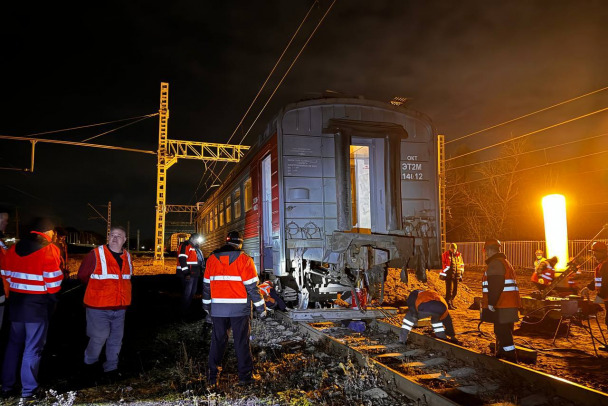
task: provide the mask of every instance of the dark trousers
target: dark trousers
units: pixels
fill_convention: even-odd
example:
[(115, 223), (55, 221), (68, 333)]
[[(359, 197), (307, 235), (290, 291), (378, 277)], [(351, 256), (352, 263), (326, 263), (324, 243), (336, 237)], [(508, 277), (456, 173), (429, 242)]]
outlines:
[(181, 272), (178, 272), (182, 287), (182, 296), (180, 304), (180, 308), (182, 315), (188, 312), (191, 305), (193, 299), (197, 291), (198, 286), (199, 274), (197, 273), (192, 273), (190, 277), (186, 278)]
[(456, 296), (458, 287), (458, 277), (453, 269), (449, 269), (446, 273), (446, 278), (445, 283), (446, 289), (446, 293), (445, 297), (447, 301), (453, 300)]
[(238, 317), (212, 317), (213, 329), (208, 361), (208, 382), (217, 382), (218, 368), (221, 364), (228, 340), (228, 330), (232, 328), (235, 349), (237, 360), (238, 376), (240, 381), (246, 381), (252, 379), (253, 363), (250, 345), (250, 316), (242, 316)]
[(48, 321), (28, 323), (22, 322), (11, 322), (9, 337), (2, 370), (2, 390), (7, 391), (12, 390), (16, 384), (19, 365), (21, 362), (21, 371), (22, 397), (31, 396), (38, 387), (37, 377), (42, 353), (46, 341), (48, 326)]
[(272, 288), (270, 291), (270, 297), (275, 300), (273, 301), (275, 302), (266, 302), (266, 306), (274, 310), (274, 309), (278, 309), (282, 311), (286, 311), (286, 305), (282, 298), (280, 298), (276, 291)]
[(514, 345), (513, 335), (514, 323), (494, 323), (494, 332), (496, 336), (497, 340), (497, 352), (513, 351), (515, 350)]

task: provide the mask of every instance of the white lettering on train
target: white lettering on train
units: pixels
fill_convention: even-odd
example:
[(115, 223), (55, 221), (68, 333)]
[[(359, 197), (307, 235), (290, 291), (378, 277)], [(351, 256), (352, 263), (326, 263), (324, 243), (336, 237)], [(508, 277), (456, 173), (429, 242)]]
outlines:
[(402, 170), (405, 171), (418, 171), (422, 170), (422, 164), (420, 163), (402, 163)]

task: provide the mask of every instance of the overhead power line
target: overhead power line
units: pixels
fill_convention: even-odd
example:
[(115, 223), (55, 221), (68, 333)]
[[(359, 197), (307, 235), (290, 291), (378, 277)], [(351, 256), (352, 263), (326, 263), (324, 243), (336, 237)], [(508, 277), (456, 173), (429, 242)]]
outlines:
[[(333, 0), (333, 1), (327, 9), (317, 24), (312, 32), (309, 36), (292, 62), (271, 94), (268, 98), (258, 114), (240, 141), (238, 145), (242, 144), (245, 139), (263, 112), (293, 67), (306, 47), (317, 31), (320, 26), (323, 22), (335, 4), (337, 0)], [(227, 167), (227, 164), (225, 164), (217, 175), (219, 179), (219, 177)]]
[(575, 160), (585, 158), (592, 156), (608, 153), (608, 150), (605, 150), (576, 157), (550, 162), (543, 164), (517, 170), (508, 173), (489, 176), (469, 181), (459, 183), (452, 185), (448, 185), (445, 187), (455, 187), (477, 182), (498, 177), (526, 171), (545, 167), (561, 163)]
[(515, 154), (503, 157), (467, 164), (449, 168), (446, 169), (446, 172), (467, 167), (469, 167), (496, 161), (507, 159), (518, 156), (525, 155), (556, 148), (589, 140), (606, 136), (608, 133), (605, 133), (597, 135), (577, 140), (567, 142), (547, 147)]
[[(252, 101), (232, 133), (227, 142), (228, 144), (231, 141), (249, 113), (271, 77), (273, 75), (284, 56), (296, 37), (315, 6), (318, 4), (316, 0), (311, 6), (287, 44), (284, 48), (281, 54)], [(204, 171), (196, 188), (193, 196), (191, 197), (190, 202), (195, 198), (198, 191), (206, 174)], [(210, 168), (206, 168), (204, 169), (213, 171), (213, 170), (218, 162), (213, 162)], [(214, 176), (216, 174), (212, 172)]]
[(139, 119), (137, 120), (118, 127), (107, 131), (97, 135), (84, 139), (82, 142), (90, 141), (91, 140), (102, 136), (113, 132), (139, 122), (151, 117), (158, 115), (159, 114), (153, 114), (155, 115), (150, 115)]
[(502, 126), (531, 116), (551, 109), (580, 99), (588, 96), (608, 89), (608, 87), (605, 87), (576, 97), (575, 97), (553, 105), (513, 119), (504, 122), (469, 134), (445, 142), (446, 145), (469, 137)]
[(37, 143), (39, 142), (44, 143), (59, 144), (76, 146), (98, 148), (102, 149), (117, 150), (131, 152), (136, 152), (140, 153), (156, 155), (157, 153), (156, 151), (144, 150), (139, 149), (122, 147), (99, 144), (95, 144), (62, 140), (58, 140), (38, 138), (12, 136), (0, 135), (0, 139), (14, 140), (19, 141), (29, 141)]
[(141, 118), (143, 119), (159, 115), (157, 113), (154, 113), (146, 115), (133, 117), (105, 122), (99, 123), (68, 128), (56, 130), (41, 132), (25, 135), (25, 137), (32, 137), (40, 135), (52, 134), (55, 133), (71, 131), (81, 129), (110, 124), (126, 121), (139, 119)]
[[(260, 111), (251, 124), (242, 138), (240, 144), (243, 142), (273, 97), (291, 70), (306, 47), (317, 31), (318, 29), (333, 7), (337, 0), (333, 0), (333, 1), (317, 24), (316, 26), (288, 68), (275, 88), (262, 107)], [(221, 175), (227, 166), (225, 164), (217, 176)]]
[(516, 140), (521, 139), (534, 134), (544, 131), (585, 118), (608, 110), (608, 107), (602, 109), (583, 115), (537, 130), (506, 140), (484, 147), (452, 157), (445, 160), (446, 162), (450, 161), (470, 155), (502, 145)]

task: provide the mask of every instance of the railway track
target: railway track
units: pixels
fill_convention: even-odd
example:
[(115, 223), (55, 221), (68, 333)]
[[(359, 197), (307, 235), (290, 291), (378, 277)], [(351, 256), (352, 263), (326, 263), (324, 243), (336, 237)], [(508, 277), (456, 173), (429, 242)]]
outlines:
[[(357, 333), (334, 321), (301, 322), (293, 321), (286, 314), (276, 315), (286, 322), (291, 323), (303, 333), (326, 341), (335, 353), (349, 357), (362, 365), (374, 367), (385, 382), (419, 404), (431, 406), (475, 405), (514, 405), (533, 406), (550, 405), (555, 406), (578, 405), (595, 406), (608, 405), (608, 394), (591, 389), (551, 375), (536, 371), (521, 365), (504, 361), (413, 331), (406, 346), (397, 342), (400, 327), (382, 320), (371, 320), (363, 333)], [(390, 321), (400, 323), (395, 316)]]

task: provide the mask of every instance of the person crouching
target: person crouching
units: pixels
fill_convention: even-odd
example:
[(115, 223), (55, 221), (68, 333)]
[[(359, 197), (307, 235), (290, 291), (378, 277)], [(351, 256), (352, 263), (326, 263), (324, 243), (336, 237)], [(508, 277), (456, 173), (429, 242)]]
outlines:
[(416, 325), (418, 320), (423, 318), (430, 317), (434, 333), (437, 338), (447, 340), (449, 335), (451, 341), (457, 344), (460, 342), (455, 338), (456, 333), (454, 329), (452, 320), (445, 299), (435, 292), (430, 290), (413, 290), (407, 298), (408, 311), (402, 322), (402, 326), (399, 339), (399, 343), (406, 344), (410, 332)]

